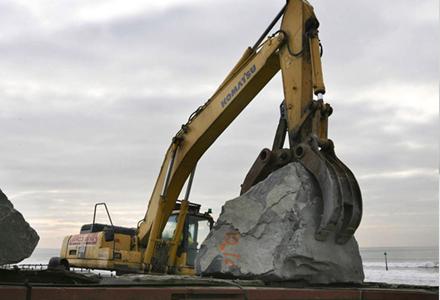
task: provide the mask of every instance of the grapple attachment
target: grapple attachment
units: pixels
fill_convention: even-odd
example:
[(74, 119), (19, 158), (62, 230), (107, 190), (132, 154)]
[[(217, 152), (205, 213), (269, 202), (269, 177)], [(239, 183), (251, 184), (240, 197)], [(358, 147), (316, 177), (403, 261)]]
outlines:
[(322, 241), (327, 239), (329, 233), (336, 232), (336, 243), (343, 244), (349, 240), (356, 230), (360, 223), (362, 215), (362, 200), (359, 186), (353, 174), (349, 168), (339, 160), (334, 151), (334, 146), (332, 140), (328, 140), (320, 144), (316, 137), (310, 137), (307, 143), (303, 143), (296, 146), (294, 150), (295, 157), (309, 172), (313, 174), (319, 185), (322, 193), (323, 207), (323, 211), (320, 224), (315, 233), (315, 239)]
[[(287, 131), (287, 123), (284, 105), (280, 105), (281, 115), (272, 150), (263, 149), (248, 173), (242, 185), (241, 194), (245, 192), (258, 182), (264, 180), (270, 173), (292, 161), (298, 161), (313, 175), (320, 187), (323, 204), (323, 210), (320, 223), (315, 233), (315, 240), (325, 241), (331, 233), (335, 232), (335, 241), (339, 244), (345, 244), (353, 235), (360, 223), (362, 215), (362, 199), (359, 186), (352, 172), (335, 154), (333, 142), (328, 138), (320, 139), (314, 134), (309, 134), (297, 141), (290, 143), (290, 149), (282, 149)], [(311, 122), (317, 120), (326, 124), (326, 120), (332, 109), (318, 101), (316, 105), (312, 105), (309, 114)]]

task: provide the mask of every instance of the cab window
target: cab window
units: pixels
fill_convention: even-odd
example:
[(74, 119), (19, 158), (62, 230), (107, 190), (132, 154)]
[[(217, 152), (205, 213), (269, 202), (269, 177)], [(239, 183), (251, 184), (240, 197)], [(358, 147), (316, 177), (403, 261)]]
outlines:
[(171, 215), (168, 220), (164, 229), (162, 233), (162, 239), (165, 240), (170, 240), (173, 238), (174, 232), (176, 228), (177, 224), (177, 215)]

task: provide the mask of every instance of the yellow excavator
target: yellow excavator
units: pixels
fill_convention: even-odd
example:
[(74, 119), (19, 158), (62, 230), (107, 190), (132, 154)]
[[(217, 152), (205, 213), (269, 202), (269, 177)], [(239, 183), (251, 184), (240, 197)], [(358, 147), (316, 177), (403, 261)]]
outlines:
[[(95, 204), (93, 223), (82, 226), (80, 234), (71, 235), (64, 238), (59, 257), (50, 259), (49, 267), (75, 267), (112, 270), (120, 273), (135, 272), (194, 274), (194, 259), (199, 246), (214, 224), (210, 212), (200, 213), (200, 205), (189, 202), (189, 195), (197, 162), (205, 152), (268, 82), (281, 70), (284, 96), (281, 106), (281, 115), (272, 148), (261, 151), (242, 184), (241, 193), (244, 193), (275, 170), (293, 161), (299, 162), (311, 173), (321, 189), (323, 205), (321, 220), (315, 232), (315, 238), (320, 241), (326, 240), (331, 232), (336, 232), (336, 243), (344, 244), (352, 236), (360, 223), (362, 212), (362, 201), (359, 187), (353, 174), (335, 155), (333, 142), (327, 137), (328, 118), (332, 112), (332, 108), (322, 100), (325, 90), (321, 65), (322, 48), (318, 36), (319, 23), (310, 4), (305, 0), (289, 0), (255, 44), (247, 49), (210, 99), (196, 110), (173, 138), (167, 151), (151, 196), (145, 217), (133, 228), (114, 226), (104, 203)], [(110, 224), (95, 223), (96, 209), (102, 204), (107, 211)], [(177, 200), (186, 182), (186, 192), (183, 200)], [(268, 36), (281, 17), (280, 29)], [(287, 136), (289, 148), (283, 148)]]

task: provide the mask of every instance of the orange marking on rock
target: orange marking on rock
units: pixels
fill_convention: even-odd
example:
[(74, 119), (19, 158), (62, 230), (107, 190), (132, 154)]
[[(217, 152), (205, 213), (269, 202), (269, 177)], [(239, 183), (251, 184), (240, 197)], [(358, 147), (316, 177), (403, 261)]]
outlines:
[(224, 262), (225, 264), (231, 267), (236, 267), (235, 263), (230, 259), (226, 258), (225, 257)]
[(223, 253), (223, 255), (228, 256), (232, 256), (238, 259), (241, 257), (239, 254), (233, 253)]

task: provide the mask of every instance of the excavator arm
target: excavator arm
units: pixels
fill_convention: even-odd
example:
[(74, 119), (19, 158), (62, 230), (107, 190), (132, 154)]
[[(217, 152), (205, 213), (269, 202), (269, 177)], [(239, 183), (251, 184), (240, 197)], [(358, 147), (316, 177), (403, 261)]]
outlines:
[[(161, 234), (185, 183), (193, 171), (199, 159), (229, 125), (280, 69), (282, 72), (284, 95), (283, 107), (285, 112), (279, 122), (286, 126), (280, 126), (276, 136), (282, 141), (287, 133), (289, 139), (290, 149), (282, 149), (282, 144), (269, 151), (269, 157), (278, 157), (265, 169), (261, 167), (261, 158), (257, 160), (246, 179), (249, 187), (261, 180), (271, 171), (291, 161), (299, 161), (315, 176), (321, 188), (324, 205), (323, 217), (316, 234), (317, 240), (324, 240), (330, 232), (337, 231), (339, 242), (343, 243), (353, 234), (360, 222), (361, 204), (359, 188), (353, 175), (335, 156), (331, 140), (327, 139), (327, 118), (331, 113), (330, 105), (323, 103), (322, 97), (325, 92), (322, 76), (318, 31), (319, 24), (310, 5), (304, 0), (290, 0), (263, 34), (263, 38), (282, 15), (281, 29), (261, 43), (261, 38), (253, 48), (248, 48), (211, 98), (194, 112), (172, 140), (171, 144), (167, 151), (154, 188), (145, 217), (139, 224), (137, 234), (139, 246), (144, 249), (143, 260), (144, 267), (149, 269), (161, 250), (167, 252), (168, 258), (167, 264), (172, 267), (175, 263), (175, 249), (181, 233), (183, 218), (179, 218), (172, 245), (164, 248), (165, 242), (161, 240)], [(185, 208), (188, 200), (185, 196), (180, 215), (185, 216)], [(318, 100), (313, 100), (313, 93), (317, 94)], [(344, 215), (344, 209), (351, 212)]]

